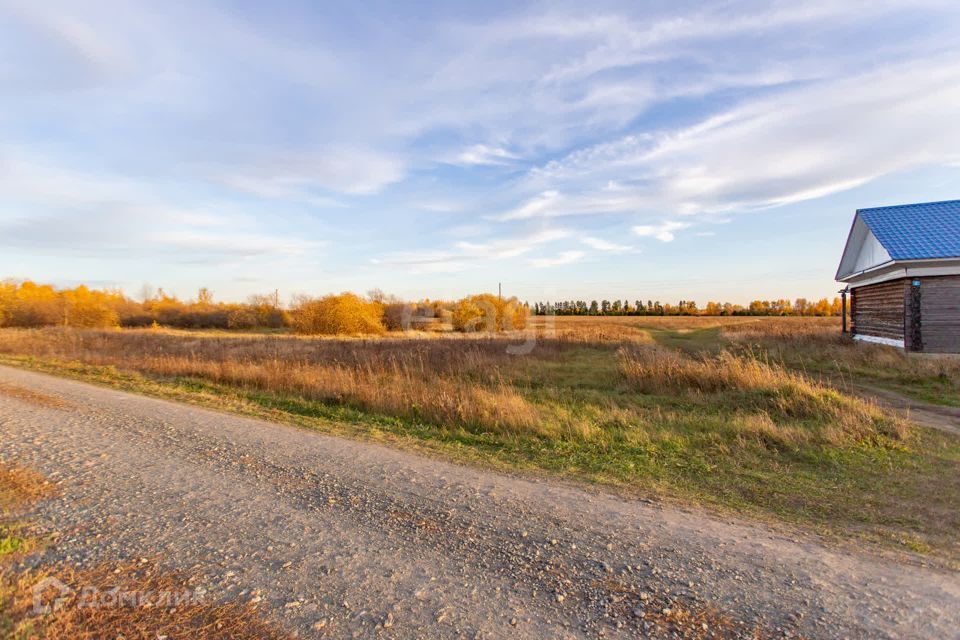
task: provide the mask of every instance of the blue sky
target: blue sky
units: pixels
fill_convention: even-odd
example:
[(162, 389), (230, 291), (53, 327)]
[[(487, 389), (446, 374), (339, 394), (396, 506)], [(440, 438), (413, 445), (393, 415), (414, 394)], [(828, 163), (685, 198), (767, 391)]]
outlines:
[(121, 287), (135, 295), (145, 282), (190, 298), (201, 285), (227, 301), (278, 288), (283, 295), (378, 288), (406, 297), (450, 297), (504, 286), (504, 291), (530, 301), (563, 298), (721, 299), (744, 302), (757, 297), (820, 297), (837, 291), (832, 279), (855, 207), (960, 198), (960, 3), (932, 1), (521, 3), (76, 2), (0, 0), (0, 276)]

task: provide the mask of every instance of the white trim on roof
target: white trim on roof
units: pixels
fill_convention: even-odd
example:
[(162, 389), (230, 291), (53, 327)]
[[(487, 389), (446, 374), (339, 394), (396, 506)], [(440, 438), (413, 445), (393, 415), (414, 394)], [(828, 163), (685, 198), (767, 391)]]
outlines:
[(938, 259), (903, 261), (893, 261), (872, 269), (846, 277), (843, 281), (848, 283), (851, 289), (892, 280), (914, 277), (960, 275), (960, 258), (944, 258)]

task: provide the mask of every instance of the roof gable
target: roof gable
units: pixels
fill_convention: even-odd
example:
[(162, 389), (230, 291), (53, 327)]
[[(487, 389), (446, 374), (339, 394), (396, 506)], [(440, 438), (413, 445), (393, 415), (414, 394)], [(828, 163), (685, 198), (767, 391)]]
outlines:
[(894, 260), (910, 260), (960, 257), (960, 200), (862, 209), (856, 212)]
[(851, 275), (858, 273), (892, 262), (892, 258), (863, 220), (861, 216), (856, 214), (838, 270), (836, 279), (841, 280)]

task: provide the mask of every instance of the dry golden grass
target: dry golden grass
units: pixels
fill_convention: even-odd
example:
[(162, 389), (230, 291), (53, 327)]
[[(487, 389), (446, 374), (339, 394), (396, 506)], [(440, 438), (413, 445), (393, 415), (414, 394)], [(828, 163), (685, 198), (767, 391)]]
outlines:
[(55, 493), (55, 487), (32, 470), (20, 466), (0, 463), (0, 562), (5, 562), (14, 557), (20, 557), (33, 549), (36, 545), (36, 540), (29, 534), (28, 527), (17, 521), (17, 516), (28, 506)]
[[(162, 638), (191, 640), (195, 638), (233, 640), (271, 640), (291, 637), (264, 620), (259, 610), (251, 603), (219, 602), (196, 595), (192, 582), (186, 575), (175, 572), (164, 571), (154, 562), (95, 566), (90, 569), (64, 568), (53, 573), (31, 572), (20, 574), (0, 572), (0, 632), (6, 637), (24, 640), (95, 640), (119, 638), (146, 640)], [(46, 578), (55, 578), (74, 591), (48, 613), (38, 616), (34, 614), (33, 588)], [(93, 587), (102, 595), (114, 590), (130, 597), (106, 597), (99, 601), (100, 606), (90, 606), (90, 596), (84, 594), (83, 587)], [(51, 599), (63, 595), (52, 590), (47, 596)]]
[(395, 361), (389, 364), (356, 366), (291, 363), (278, 360), (261, 362), (211, 361), (198, 358), (157, 357), (124, 364), (140, 371), (167, 376), (187, 376), (247, 388), (291, 394), (311, 400), (338, 404), (385, 413), (394, 416), (425, 420), (432, 423), (463, 426), (501, 433), (522, 432), (552, 435), (539, 421), (535, 408), (520, 395), (504, 384), (472, 384), (440, 376), (422, 367), (422, 362)]
[(555, 327), (558, 337), (575, 339), (580, 341), (592, 339), (616, 340), (637, 338), (650, 331), (676, 331), (687, 332), (718, 328), (756, 325), (760, 327), (782, 320), (794, 320), (798, 326), (808, 322), (831, 319), (807, 318), (787, 318), (735, 316), (543, 316), (530, 317), (530, 325), (534, 327)]
[(666, 394), (679, 391), (694, 391), (712, 393), (734, 390), (743, 391), (757, 391), (777, 389), (791, 384), (806, 383), (800, 376), (757, 360), (734, 356), (728, 352), (722, 352), (719, 357), (696, 359), (684, 355), (678, 351), (654, 345), (644, 348), (622, 349), (620, 353), (620, 373), (633, 388), (644, 393)]
[(593, 581), (593, 586), (611, 594), (611, 609), (619, 617), (635, 618), (643, 627), (648, 636), (675, 638), (679, 640), (721, 640), (736, 638), (741, 639), (764, 640), (775, 636), (758, 626), (747, 628), (737, 623), (729, 616), (708, 605), (691, 605), (659, 598), (640, 600), (640, 589), (636, 586), (614, 578)]
[[(283, 336), (197, 337), (179, 332), (154, 332), (149, 330), (76, 332), (53, 329), (0, 332), (0, 352), (50, 357), (96, 365), (110, 365), (126, 370), (153, 375), (189, 377), (249, 389), (275, 392), (454, 427), (463, 427), (482, 432), (507, 433), (519, 432), (547, 436), (560, 435), (563, 426), (546, 420), (532, 404), (502, 379), (501, 367), (510, 363), (509, 338), (485, 338), (473, 340), (425, 338), (365, 339), (308, 339)], [(542, 354), (556, 353), (559, 346), (545, 347)]]
[(6, 513), (12, 510), (21, 508), (54, 494), (54, 486), (39, 474), (30, 469), (16, 465), (0, 463), (0, 512)]
[(0, 382), (0, 395), (4, 395), (39, 406), (44, 407), (60, 409), (66, 409), (72, 406), (69, 402), (61, 398), (4, 382)]
[(801, 338), (813, 336), (841, 339), (841, 319), (836, 317), (737, 317), (738, 322), (720, 322), (717, 326), (721, 327), (722, 334), (726, 337), (740, 336), (742, 338), (756, 337), (765, 338)]
[[(129, 330), (120, 331), (10, 330), (0, 332), (0, 353), (26, 354), (118, 368), (154, 376), (189, 378), (245, 389), (274, 393), (478, 432), (587, 439), (597, 434), (598, 422), (636, 424), (649, 418), (607, 400), (594, 401), (595, 409), (569, 410), (562, 401), (535, 402), (515, 384), (526, 369), (535, 368), (527, 377), (535, 384), (539, 367), (562, 369), (572, 355), (590, 347), (617, 367), (620, 377), (632, 390), (660, 396), (690, 391), (712, 395), (715, 404), (738, 402), (741, 408), (765, 412), (736, 418), (749, 430), (769, 436), (772, 430), (781, 429), (780, 439), (790, 442), (808, 432), (792, 422), (811, 418), (831, 423), (819, 434), (832, 443), (861, 440), (880, 434), (902, 440), (907, 427), (866, 402), (842, 395), (796, 371), (753, 356), (749, 351), (692, 358), (654, 344), (648, 329), (663, 331), (683, 320), (691, 331), (720, 329), (732, 336), (763, 336), (768, 342), (780, 340), (791, 331), (826, 336), (829, 323), (820, 319), (732, 318), (596, 318), (558, 317), (558, 336), (541, 338), (531, 359), (512, 357), (507, 347), (517, 344), (517, 336), (486, 336), (482, 338), (416, 333), (372, 339), (210, 334), (204, 335), (171, 331)], [(730, 342), (744, 349), (748, 341)], [(740, 395), (721, 398), (733, 391)]]
[(795, 318), (768, 319), (762, 323), (726, 326), (721, 331), (721, 336), (730, 348), (746, 353), (762, 354), (764, 358), (783, 363), (790, 368), (828, 377), (841, 388), (879, 386), (910, 395), (919, 399), (949, 404), (960, 405), (960, 357), (949, 355), (905, 353), (901, 350), (881, 345), (856, 342), (841, 335), (839, 319), (833, 318), (820, 318), (800, 323)]
[[(619, 372), (630, 387), (643, 393), (666, 395), (674, 393), (712, 394), (711, 404), (730, 402), (743, 409), (759, 409), (765, 413), (742, 417), (739, 423), (744, 431), (763, 440), (791, 446), (818, 441), (836, 445), (875, 440), (880, 437), (903, 441), (911, 431), (905, 421), (883, 411), (873, 403), (840, 394), (836, 390), (780, 365), (723, 351), (717, 356), (689, 357), (677, 351), (658, 346), (621, 348)], [(815, 421), (812, 429), (797, 421)]]
[[(6, 362), (79, 377), (123, 388), (301, 424), (330, 432), (382, 439), (433, 449), (451, 457), (544, 471), (809, 523), (849, 536), (853, 532), (956, 559), (957, 491), (929, 492), (929, 486), (952, 488), (960, 477), (960, 444), (945, 434), (907, 428), (902, 420), (853, 394), (870, 384), (937, 396), (960, 385), (955, 360), (906, 357), (892, 349), (852, 343), (840, 337), (837, 319), (641, 317), (534, 319), (531, 333), (481, 334), (406, 332), (373, 337), (320, 337), (164, 330), (0, 330), (0, 357)], [(534, 350), (519, 356), (514, 349), (532, 333), (539, 334)]]

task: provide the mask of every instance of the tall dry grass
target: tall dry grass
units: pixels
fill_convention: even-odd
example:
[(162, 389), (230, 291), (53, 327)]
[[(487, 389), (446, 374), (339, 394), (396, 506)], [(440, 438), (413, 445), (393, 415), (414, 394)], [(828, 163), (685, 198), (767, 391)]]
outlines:
[(539, 334), (552, 336), (558, 340), (583, 343), (636, 342), (652, 343), (650, 331), (677, 331), (688, 332), (751, 324), (763, 324), (769, 318), (730, 316), (723, 317), (675, 316), (532, 316), (529, 320), (528, 327)]
[(510, 362), (506, 338), (469, 340), (423, 339), (313, 339), (288, 336), (199, 337), (181, 333), (140, 330), (80, 332), (56, 329), (0, 331), (0, 353), (38, 356), (104, 366), (151, 375), (186, 377), (253, 390), (262, 390), (428, 422), (439, 426), (462, 427), (478, 432), (519, 433), (547, 436), (561, 435), (564, 426), (543, 418), (542, 411), (503, 381), (502, 367)]
[(277, 360), (255, 362), (207, 360), (199, 356), (187, 357), (158, 356), (125, 363), (140, 371), (167, 376), (185, 376), (228, 385), (292, 395), (326, 403), (338, 404), (441, 425), (466, 427), (472, 430), (506, 433), (521, 432), (539, 435), (556, 435), (556, 431), (542, 422), (537, 409), (505, 384), (479, 384), (441, 376), (422, 367), (421, 363), (395, 361), (388, 365), (367, 364), (356, 366), (293, 363)]
[[(89, 331), (50, 329), (0, 331), (0, 353), (27, 355), (98, 365), (159, 377), (183, 377), (254, 391), (263, 391), (480, 433), (585, 440), (613, 437), (611, 430), (642, 439), (664, 419), (661, 412), (617, 394), (617, 376), (629, 389), (658, 396), (685, 395), (699, 401), (704, 411), (726, 411), (743, 430), (779, 431), (783, 442), (813, 442), (849, 443), (881, 436), (897, 439), (905, 437), (905, 426), (863, 401), (855, 400), (799, 372), (750, 355), (749, 351), (691, 358), (652, 344), (650, 334), (625, 323), (619, 340), (603, 340), (589, 325), (570, 339), (564, 336), (541, 339), (531, 357), (512, 357), (508, 348), (517, 338), (499, 335), (417, 334), (371, 338), (322, 338), (276, 335), (226, 335), (143, 330)], [(595, 389), (580, 395), (582, 385)]]
[(802, 319), (782, 318), (759, 323), (723, 326), (721, 336), (730, 348), (744, 352), (761, 352), (768, 358), (802, 370), (809, 370), (859, 384), (874, 381), (892, 380), (907, 385), (930, 383), (951, 389), (960, 397), (960, 358), (949, 355), (907, 353), (897, 348), (854, 341), (842, 335), (840, 321), (835, 318)]
[[(887, 414), (873, 403), (843, 395), (836, 390), (803, 374), (764, 360), (723, 351), (716, 356), (689, 357), (677, 351), (658, 346), (622, 348), (619, 353), (619, 373), (626, 384), (637, 392), (660, 395), (684, 394), (706, 396), (710, 404), (732, 404), (737, 408), (764, 412), (766, 416), (754, 416), (743, 425), (785, 443), (797, 444), (819, 440), (837, 445), (861, 441), (874, 441), (879, 437), (903, 441), (909, 433), (908, 425), (898, 418)], [(788, 418), (786, 427), (778, 427), (779, 418)]]

